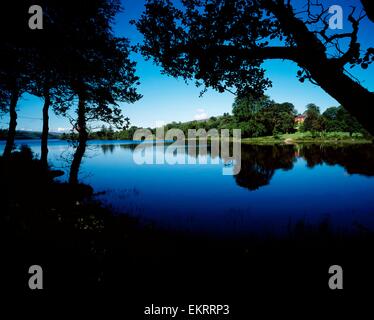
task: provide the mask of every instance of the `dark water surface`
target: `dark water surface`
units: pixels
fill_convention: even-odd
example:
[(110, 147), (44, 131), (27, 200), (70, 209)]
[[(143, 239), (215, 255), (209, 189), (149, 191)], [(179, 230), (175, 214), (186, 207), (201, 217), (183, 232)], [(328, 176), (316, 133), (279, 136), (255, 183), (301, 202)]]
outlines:
[[(212, 164), (210, 152), (197, 158), (197, 162), (207, 161), (207, 164), (162, 164), (135, 164), (133, 156), (136, 146), (131, 141), (90, 141), (88, 151), (84, 159), (80, 173), (81, 181), (90, 184), (98, 194), (98, 198), (118, 212), (132, 215), (165, 228), (228, 234), (244, 234), (252, 232), (261, 234), (284, 233), (301, 221), (306, 224), (315, 225), (328, 221), (334, 230), (348, 232), (365, 229), (374, 230), (374, 145), (325, 146), (315, 145), (293, 146), (254, 146), (242, 145), (241, 171), (235, 176), (222, 174), (223, 162), (219, 158), (219, 164)], [(66, 141), (52, 140), (49, 145), (50, 161), (55, 168), (61, 168), (67, 171), (74, 149)], [(17, 145), (28, 144), (36, 154), (40, 154), (40, 141), (30, 140), (28, 141), (17, 141)], [(162, 156), (164, 152), (164, 147), (155, 147), (150, 144), (148, 149)], [(195, 157), (186, 154), (187, 162)], [(0, 150), (5, 145), (1, 141)]]

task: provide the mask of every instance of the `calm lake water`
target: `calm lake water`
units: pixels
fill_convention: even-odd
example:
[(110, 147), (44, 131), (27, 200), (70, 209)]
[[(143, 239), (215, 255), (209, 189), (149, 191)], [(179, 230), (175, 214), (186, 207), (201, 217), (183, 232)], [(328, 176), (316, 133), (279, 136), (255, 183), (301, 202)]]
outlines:
[[(190, 165), (192, 164), (137, 165), (132, 158), (136, 145), (129, 141), (90, 141), (80, 172), (81, 181), (90, 184), (98, 194), (98, 198), (119, 213), (126, 213), (138, 217), (146, 223), (153, 223), (162, 227), (197, 232), (207, 232), (219, 234), (274, 233), (287, 233), (290, 227), (303, 220), (307, 224), (316, 225), (327, 220), (335, 230), (350, 232), (363, 228), (374, 229), (374, 145), (359, 145), (343, 147), (331, 147), (314, 145), (296, 146), (242, 146), (241, 172), (236, 176), (222, 175), (224, 163), (212, 164), (210, 152), (199, 157), (198, 161), (207, 160), (208, 164)], [(66, 141), (52, 140), (49, 145), (50, 161), (55, 168), (62, 169), (67, 171), (74, 149)], [(17, 141), (17, 145), (28, 144), (36, 154), (40, 154), (40, 140)], [(165, 152), (163, 147), (154, 147), (151, 143), (148, 147), (159, 154)], [(0, 142), (0, 149), (4, 148), (4, 142)]]

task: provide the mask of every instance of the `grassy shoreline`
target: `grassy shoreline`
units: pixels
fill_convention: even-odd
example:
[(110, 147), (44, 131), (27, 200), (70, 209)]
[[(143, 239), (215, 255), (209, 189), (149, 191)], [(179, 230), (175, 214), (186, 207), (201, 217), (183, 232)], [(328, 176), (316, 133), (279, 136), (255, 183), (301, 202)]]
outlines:
[(241, 142), (244, 144), (288, 144), (307, 143), (330, 144), (369, 144), (373, 143), (372, 138), (361, 136), (363, 135), (354, 135), (350, 136), (349, 133), (340, 132), (332, 133), (318, 133), (314, 135), (308, 131), (304, 133), (284, 134), (277, 136), (272, 136), (249, 138), (243, 138)]
[[(366, 137), (361, 134), (353, 134), (351, 135), (347, 132), (318, 132), (314, 133), (310, 132), (297, 132), (290, 134), (282, 134), (274, 136), (269, 136), (245, 138), (240, 139), (242, 144), (264, 145), (283, 144), (296, 144), (300, 143), (307, 144), (305, 143), (316, 144), (370, 144), (374, 143), (374, 137)], [(98, 139), (90, 138), (87, 140), (116, 141), (122, 141), (118, 139)], [(34, 136), (32, 137), (24, 138), (16, 137), (16, 139), (38, 140), (39, 138)], [(199, 141), (199, 137), (195, 138), (185, 138), (186, 143), (191, 140), (196, 140), (197, 144)], [(61, 136), (50, 136), (50, 139), (58, 139), (65, 141)], [(215, 138), (207, 137), (207, 141), (208, 143), (215, 139), (221, 140), (221, 138)], [(146, 139), (146, 141), (158, 141), (158, 139)], [(232, 136), (228, 140), (233, 141)]]

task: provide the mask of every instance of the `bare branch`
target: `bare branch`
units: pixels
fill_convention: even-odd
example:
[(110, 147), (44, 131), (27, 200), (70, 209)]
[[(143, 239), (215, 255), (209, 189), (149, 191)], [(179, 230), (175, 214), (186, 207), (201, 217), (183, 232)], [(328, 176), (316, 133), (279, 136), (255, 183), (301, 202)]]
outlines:
[(360, 45), (358, 41), (358, 34), (360, 21), (367, 15), (360, 13), (360, 15), (357, 19), (353, 17), (356, 9), (356, 7), (352, 7), (352, 11), (348, 17), (348, 21), (351, 23), (353, 30), (350, 36), (351, 39), (350, 42), (348, 49), (340, 58), (335, 61), (337, 61), (338, 65), (342, 66), (359, 58), (360, 54)]

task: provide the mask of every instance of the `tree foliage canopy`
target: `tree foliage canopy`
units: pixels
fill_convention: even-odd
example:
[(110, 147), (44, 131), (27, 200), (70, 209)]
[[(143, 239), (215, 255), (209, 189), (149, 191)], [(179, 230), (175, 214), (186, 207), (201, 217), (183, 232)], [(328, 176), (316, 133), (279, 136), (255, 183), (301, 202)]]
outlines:
[(233, 106), (233, 110), (232, 110), (234, 115), (238, 121), (249, 121), (256, 113), (269, 106), (273, 103), (268, 96), (263, 96), (256, 98), (251, 95), (247, 95), (240, 98), (235, 99)]

